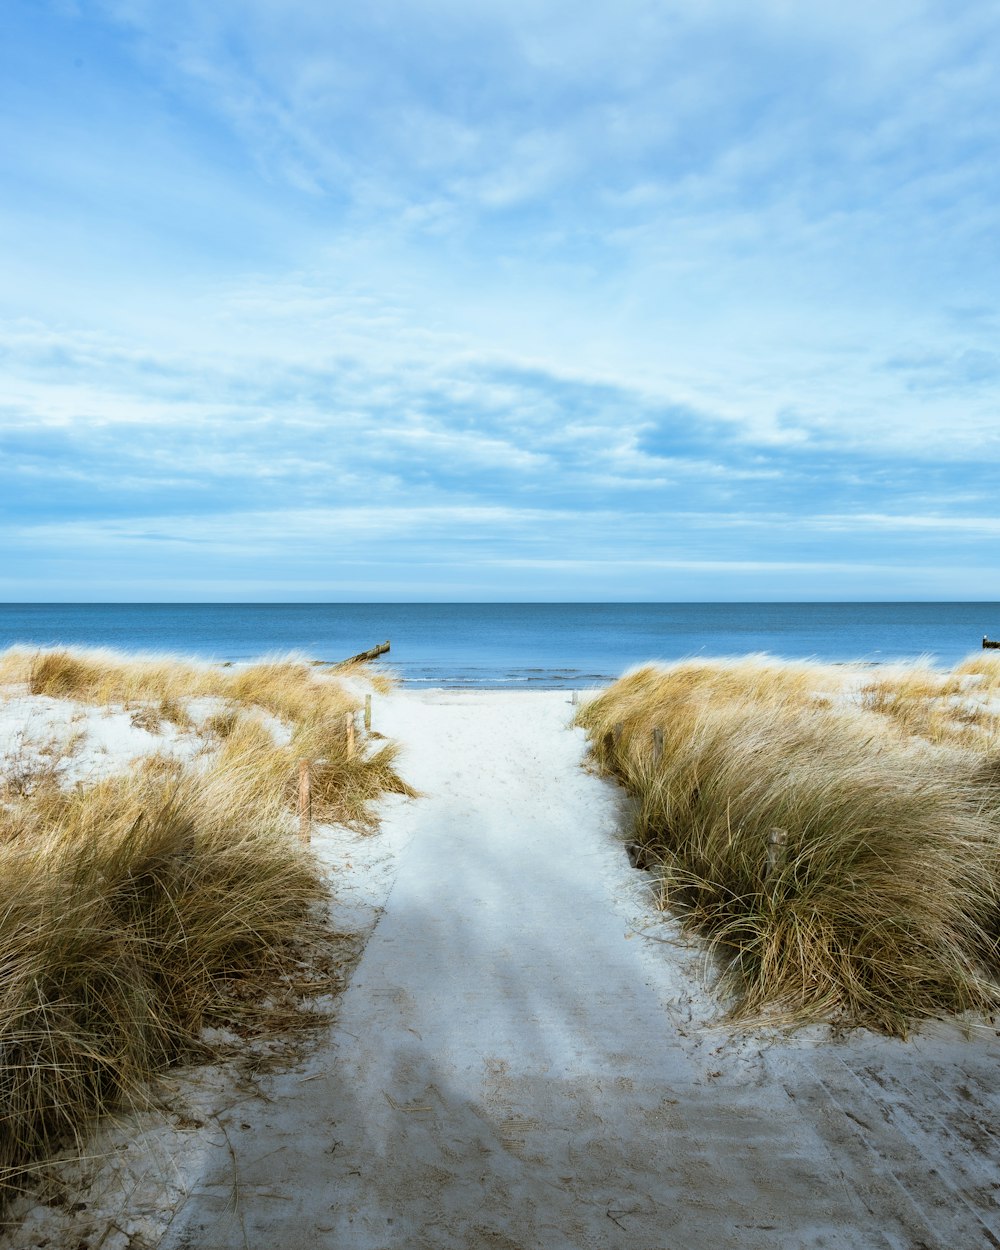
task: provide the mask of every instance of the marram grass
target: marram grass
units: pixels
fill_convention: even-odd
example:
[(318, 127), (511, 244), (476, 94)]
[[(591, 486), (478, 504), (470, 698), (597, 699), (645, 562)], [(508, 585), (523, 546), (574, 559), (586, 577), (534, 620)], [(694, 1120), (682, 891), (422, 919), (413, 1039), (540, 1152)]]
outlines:
[[(315, 816), (367, 823), (367, 803), (386, 789), (408, 791), (394, 769), (392, 744), (347, 758), (343, 718), (355, 704), (341, 685), (298, 662), (281, 662), (233, 672), (167, 661), (133, 662), (109, 653), (9, 652), (0, 657), (0, 679), (58, 697), (154, 708), (208, 694), (226, 700), (205, 728), (210, 749), (187, 764), (160, 756), (95, 785), (65, 788), (57, 770), (42, 765), (32, 782), (0, 789), (0, 1206), (53, 1147), (78, 1137), (90, 1116), (138, 1098), (150, 1075), (198, 1048), (205, 1025), (256, 1028), (275, 1008), (266, 1004), (281, 975), (301, 968), (302, 944), (311, 935), (323, 889), (314, 860), (293, 833), (298, 758), (314, 758)], [(268, 715), (280, 722), (278, 735), (265, 723)]]
[[(635, 797), (634, 835), (657, 870), (663, 904), (677, 907), (688, 925), (707, 936), (724, 964), (734, 1018), (780, 1013), (793, 1022), (822, 1017), (904, 1035), (918, 1018), (997, 1007), (999, 869), (996, 774), (984, 752), (943, 745), (941, 735), (918, 736), (928, 721), (911, 710), (904, 721), (850, 701), (854, 674), (820, 666), (788, 665), (757, 659), (739, 664), (692, 663), (632, 672), (581, 708), (577, 721), (590, 731), (595, 760)], [(955, 691), (944, 680), (927, 688), (928, 699)], [(902, 702), (916, 702), (915, 680), (902, 685)], [(662, 750), (654, 741), (653, 728), (662, 730)]]

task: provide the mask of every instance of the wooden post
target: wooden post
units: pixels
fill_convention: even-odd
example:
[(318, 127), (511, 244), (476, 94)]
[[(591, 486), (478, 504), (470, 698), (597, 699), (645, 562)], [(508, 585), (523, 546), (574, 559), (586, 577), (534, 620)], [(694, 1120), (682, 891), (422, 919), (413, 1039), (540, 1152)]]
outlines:
[(372, 696), (370, 693), (365, 695), (364, 727), (366, 731), (371, 731), (372, 715)]
[(299, 793), (298, 800), (300, 840), (307, 845), (311, 839), (312, 814), (311, 809), (311, 786), (310, 763), (306, 758), (299, 761)]
[(652, 731), (653, 753), (653, 761), (654, 765), (658, 765), (662, 757), (663, 747), (663, 730), (659, 727), (654, 727)]
[(346, 712), (345, 717), (346, 745), (346, 754), (349, 759), (353, 758), (355, 754), (355, 733), (354, 712)]
[(788, 835), (785, 830), (778, 828), (773, 828), (770, 833), (768, 840), (768, 847), (767, 862), (764, 877), (765, 881), (780, 867), (784, 859)]
[(390, 651), (390, 642), (388, 639), (385, 643), (379, 644), (372, 648), (363, 652), (359, 653), (340, 663), (343, 666), (372, 661), (376, 659), (380, 656)]
[(571, 704), (576, 707), (578, 703), (578, 692), (574, 689), (571, 693)]

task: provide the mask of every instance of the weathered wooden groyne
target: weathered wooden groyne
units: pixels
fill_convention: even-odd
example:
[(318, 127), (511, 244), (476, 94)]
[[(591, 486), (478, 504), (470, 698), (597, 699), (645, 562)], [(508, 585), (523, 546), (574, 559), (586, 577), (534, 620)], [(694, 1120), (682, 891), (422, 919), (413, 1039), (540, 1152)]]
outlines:
[(384, 643), (378, 644), (367, 650), (343, 660), (334, 661), (330, 660), (312, 660), (311, 663), (315, 666), (338, 668), (346, 667), (358, 663), (369, 662), (390, 651), (390, 641), (386, 639)]

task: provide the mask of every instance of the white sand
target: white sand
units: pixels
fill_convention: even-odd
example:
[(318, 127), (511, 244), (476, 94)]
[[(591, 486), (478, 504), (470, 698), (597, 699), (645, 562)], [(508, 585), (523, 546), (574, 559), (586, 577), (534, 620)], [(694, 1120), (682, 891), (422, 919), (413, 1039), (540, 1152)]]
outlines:
[[(133, 723), (134, 712), (122, 707), (96, 707), (71, 700), (16, 692), (0, 701), (0, 774), (7, 776), (18, 771), (53, 766), (62, 783), (91, 782), (120, 771), (132, 760), (159, 753), (190, 759), (204, 745), (196, 732), (183, 730), (165, 720), (156, 733)], [(193, 715), (205, 718), (218, 708), (220, 700), (189, 700)]]
[(77, 1246), (84, 1231), (92, 1250), (159, 1245), (165, 1250), (284, 1250), (408, 1248), (522, 1250), (604, 1247), (652, 1250), (828, 1247), (837, 1250), (1000, 1247), (1000, 1039), (992, 1027), (937, 1026), (907, 1044), (862, 1033), (837, 1042), (819, 1027), (785, 1040), (761, 1031), (742, 1036), (718, 1025), (701, 955), (650, 904), (647, 875), (630, 869), (617, 830), (620, 799), (614, 788), (583, 772), (584, 736), (566, 727), (572, 710), (564, 693), (402, 692), (375, 702), (376, 728), (405, 744), (401, 771), (426, 797), (386, 802), (384, 832), (369, 839), (323, 830), (316, 848), (335, 872), (341, 914), (364, 931), (380, 916), (329, 1031), (306, 1062), (240, 1090), (223, 1069), (171, 1077), (173, 1120), (148, 1115), (96, 1140), (97, 1162), (62, 1169), (69, 1190), (60, 1209), (20, 1204), (25, 1223), (3, 1246)]

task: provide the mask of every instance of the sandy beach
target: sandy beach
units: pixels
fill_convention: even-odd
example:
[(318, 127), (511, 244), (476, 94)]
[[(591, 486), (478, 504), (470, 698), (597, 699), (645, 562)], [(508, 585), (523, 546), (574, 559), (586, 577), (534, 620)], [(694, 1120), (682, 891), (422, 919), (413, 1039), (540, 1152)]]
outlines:
[(335, 826), (318, 827), (313, 844), (332, 881), (334, 919), (362, 951), (325, 1031), (292, 1065), (247, 1079), (225, 1065), (169, 1073), (156, 1093), (161, 1107), (99, 1130), (86, 1160), (56, 1164), (44, 1195), (21, 1200), (0, 1246), (183, 1249), (426, 1247), (444, 1250), (610, 1247), (674, 1250), (728, 1247), (914, 1250), (918, 1247), (1000, 1246), (999, 1035), (981, 1020), (926, 1026), (907, 1042), (859, 1031), (838, 1038), (819, 1025), (788, 1035), (723, 1026), (704, 952), (653, 904), (649, 875), (632, 869), (622, 847), (620, 792), (585, 770), (585, 735), (570, 725), (573, 710), (566, 692), (401, 691), (375, 699), (375, 729), (402, 744), (399, 769), (423, 797), (382, 800), (380, 832), (363, 836)]

